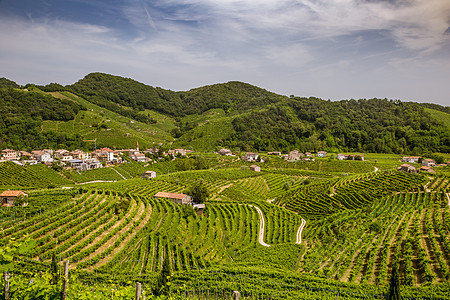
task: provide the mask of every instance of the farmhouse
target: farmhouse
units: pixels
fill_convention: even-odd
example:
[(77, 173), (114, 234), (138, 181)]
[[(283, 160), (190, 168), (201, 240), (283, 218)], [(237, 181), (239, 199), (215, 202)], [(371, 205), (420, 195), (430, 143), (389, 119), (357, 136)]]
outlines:
[(425, 159), (423, 160), (422, 161), (422, 165), (425, 166), (429, 167), (434, 166), (436, 165), (434, 164), (436, 164), (434, 160), (430, 159)]
[(156, 178), (156, 172), (154, 171), (147, 171), (143, 173), (142, 176), (143, 179)]
[(300, 154), (298, 150), (292, 150), (294, 151), (290, 151), (288, 155), (287, 160), (291, 161), (298, 160), (304, 155), (301, 152)]
[(327, 152), (325, 151), (320, 151), (317, 153), (317, 157), (326, 157), (327, 156)]
[(220, 155), (227, 156), (231, 156), (232, 154), (231, 150), (223, 148), (218, 151), (218, 152)]
[(174, 154), (179, 154), (183, 156), (186, 156), (187, 150), (185, 149), (174, 149), (173, 152), (174, 150)]
[(411, 173), (416, 173), (416, 169), (415, 167), (408, 164), (404, 164), (397, 168), (398, 172), (399, 171)]
[(418, 162), (420, 158), (420, 156), (412, 156), (408, 157), (402, 157), (402, 162), (417, 163), (418, 163)]
[(419, 171), (432, 173), (436, 173), (436, 172), (432, 167), (426, 166), (422, 166), (419, 170)]
[(260, 172), (261, 170), (259, 166), (255, 165), (251, 165), (250, 168), (251, 171)]
[(338, 154), (337, 157), (338, 160), (360, 160), (364, 161), (364, 154), (360, 154), (356, 155), (352, 154), (351, 155), (345, 154)]
[(270, 155), (281, 156), (281, 152), (279, 151), (271, 151), (273, 152), (269, 152), (266, 154)]
[(14, 206), (14, 201), (15, 201), (17, 197), (21, 196), (26, 197), (28, 197), (28, 194), (27, 194), (22, 191), (18, 190), (7, 190), (0, 194), (1, 201), (1, 205), (4, 206)]
[(181, 204), (190, 204), (192, 203), (192, 199), (191, 196), (185, 194), (181, 194), (164, 192), (159, 192), (154, 195), (155, 198), (164, 198), (168, 199), (173, 200), (174, 203)]
[(258, 153), (248, 152), (247, 151), (243, 159), (246, 161), (256, 161), (258, 159), (259, 155)]

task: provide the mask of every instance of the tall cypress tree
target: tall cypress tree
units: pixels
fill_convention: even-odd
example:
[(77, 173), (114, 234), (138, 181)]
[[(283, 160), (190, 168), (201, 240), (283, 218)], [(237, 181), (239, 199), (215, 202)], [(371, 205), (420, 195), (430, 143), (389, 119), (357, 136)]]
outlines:
[(401, 300), (400, 293), (399, 277), (398, 270), (398, 264), (399, 263), (395, 262), (392, 268), (390, 282), (389, 289), (388, 300)]

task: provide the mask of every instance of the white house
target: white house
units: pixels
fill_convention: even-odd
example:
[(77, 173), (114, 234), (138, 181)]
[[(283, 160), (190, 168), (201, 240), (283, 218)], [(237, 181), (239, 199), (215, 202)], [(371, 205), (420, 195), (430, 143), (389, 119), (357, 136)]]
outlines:
[(53, 160), (53, 159), (50, 153), (41, 151), (32, 151), (33, 156), (35, 157), (37, 161), (43, 163), (52, 162)]
[(142, 176), (143, 179), (154, 178), (156, 178), (156, 172), (154, 171), (147, 171), (143, 173)]
[(348, 155), (342, 154), (337, 154), (337, 159), (339, 160), (343, 160), (347, 159)]
[(434, 160), (430, 159), (426, 159), (422, 160), (422, 165), (424, 166), (431, 167), (436, 165), (434, 164), (436, 164)]
[(256, 161), (258, 159), (259, 155), (258, 153), (248, 152), (246, 152), (244, 159), (244, 160), (249, 161)]
[(326, 157), (327, 156), (327, 152), (323, 151), (319, 151), (317, 154), (317, 157)]
[(420, 156), (412, 156), (408, 157), (402, 157), (402, 162), (417, 163), (418, 163), (418, 162), (420, 158)]

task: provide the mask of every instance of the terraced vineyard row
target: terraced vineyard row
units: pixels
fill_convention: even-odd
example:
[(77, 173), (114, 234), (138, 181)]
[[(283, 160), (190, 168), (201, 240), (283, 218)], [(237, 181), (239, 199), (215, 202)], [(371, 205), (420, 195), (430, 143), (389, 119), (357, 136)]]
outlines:
[[(48, 261), (54, 253), (60, 259), (70, 259), (72, 267), (103, 272), (131, 273), (136, 276), (151, 276), (161, 268), (161, 263), (165, 256), (170, 256), (171, 267), (174, 271), (205, 268), (215, 264), (238, 263), (259, 247), (258, 238), (260, 220), (256, 209), (246, 205), (240, 205), (220, 203), (209, 203), (203, 216), (197, 216), (191, 207), (139, 195), (97, 190), (88, 190), (72, 198), (67, 199), (54, 208), (47, 208), (46, 212), (19, 221), (6, 219), (2, 223), (2, 241), (12, 238), (21, 240), (27, 235), (36, 241), (37, 245), (31, 253), (32, 259)], [(288, 243), (295, 243), (297, 230), (301, 222), (300, 218), (291, 212), (267, 204), (261, 206), (264, 211), (267, 225), (264, 234), (268, 242), (273, 245)]]
[[(329, 180), (318, 181), (285, 194), (273, 203), (282, 206), (299, 213), (311, 219), (317, 219), (342, 210), (349, 209), (361, 208), (371, 204), (378, 199), (390, 194), (407, 190), (418, 190), (423, 189), (423, 185), (426, 180), (424, 176), (416, 174), (411, 174), (396, 172), (388, 172), (384, 173), (372, 173), (366, 176), (362, 176), (344, 185), (338, 185), (343, 182), (335, 179)], [(337, 181), (338, 187), (334, 187)]]
[(21, 166), (9, 161), (0, 163), (0, 186), (19, 186), (25, 188), (43, 188), (57, 184), (44, 177), (39, 175), (32, 170)]
[(189, 171), (172, 173), (164, 175), (157, 176), (157, 178), (146, 180), (139, 178), (119, 182), (109, 183), (99, 183), (91, 184), (90, 187), (97, 189), (109, 190), (121, 193), (129, 193), (147, 196), (152, 196), (157, 192), (161, 191), (170, 192), (181, 192), (200, 180), (204, 181), (205, 185), (209, 190), (212, 195), (222, 187), (230, 182), (229, 181), (247, 177), (256, 176), (255, 172), (237, 169), (239, 170), (217, 170), (213, 171), (209, 170)]
[(318, 221), (312, 222), (305, 232), (305, 239), (309, 240), (311, 249), (305, 256), (302, 262), (302, 269), (308, 272), (327, 275), (345, 281), (364, 283), (387, 283), (390, 270), (395, 260), (399, 262), (402, 283), (409, 285), (445, 282), (449, 281), (450, 258), (448, 248), (450, 244), (449, 231), (450, 227), (448, 221), (450, 211), (445, 193), (421, 193), (402, 193), (387, 197), (378, 203), (374, 203), (370, 209), (359, 209), (352, 211), (344, 211)]

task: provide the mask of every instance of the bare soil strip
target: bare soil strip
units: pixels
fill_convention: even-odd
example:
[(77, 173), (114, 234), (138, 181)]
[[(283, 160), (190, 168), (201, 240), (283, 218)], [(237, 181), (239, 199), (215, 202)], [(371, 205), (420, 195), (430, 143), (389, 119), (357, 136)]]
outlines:
[[(134, 201), (132, 201), (131, 204), (132, 206), (128, 212), (125, 216), (123, 216), (121, 220), (116, 222), (116, 223), (107, 230), (103, 232), (93, 240), (90, 244), (87, 245), (82, 249), (79, 250), (82, 251), (94, 245), (106, 236), (112, 231), (123, 223), (126, 219), (133, 211), (136, 205), (138, 204)], [(95, 256), (97, 254), (93, 254), (96, 253), (100, 253), (98, 252), (100, 248), (103, 248), (104, 244), (103, 246), (102, 246), (98, 249), (87, 258), (82, 259), (81, 261), (85, 261)], [(139, 215), (139, 212), (135, 215)]]
[(251, 207), (254, 207), (257, 211), (259, 215), (260, 219), (260, 226), (259, 230), (258, 241), (261, 245), (266, 247), (270, 247), (270, 245), (264, 242), (264, 234), (265, 222), (263, 214), (260, 208), (252, 205), (248, 205)]
[[(100, 267), (108, 262), (123, 249), (134, 236), (143, 228), (150, 218), (152, 211), (151, 206), (148, 206), (145, 217), (133, 231), (133, 232), (126, 237), (120, 244), (119, 246), (114, 248), (114, 249), (110, 254), (99, 261), (94, 265), (87, 269), (90, 270)], [(133, 223), (139, 220), (142, 214), (145, 213), (145, 208), (146, 210), (145, 204), (141, 201), (141, 205), (137, 214), (134, 219), (117, 234), (103, 246), (110, 246), (122, 235), (132, 227)]]

